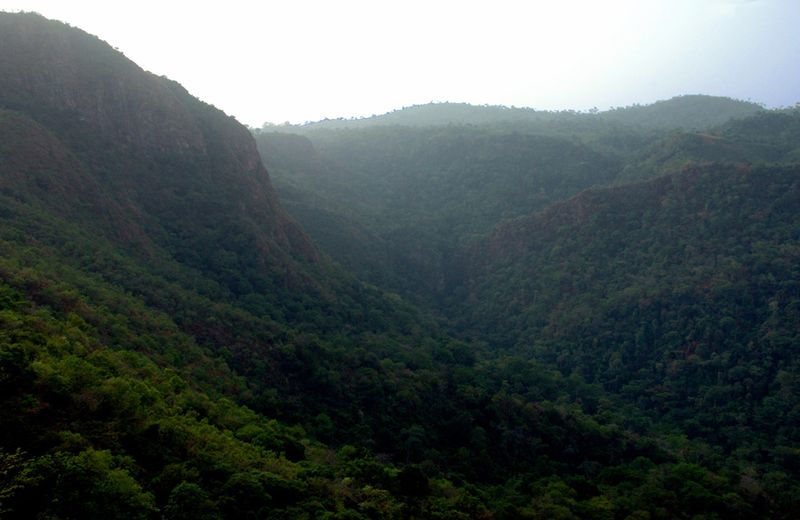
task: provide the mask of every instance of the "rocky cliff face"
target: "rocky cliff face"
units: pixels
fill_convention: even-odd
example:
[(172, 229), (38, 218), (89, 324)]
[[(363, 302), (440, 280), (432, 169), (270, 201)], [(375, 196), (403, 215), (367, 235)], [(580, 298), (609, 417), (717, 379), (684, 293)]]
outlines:
[(161, 151), (196, 153), (204, 150), (203, 135), (191, 111), (173, 92), (166, 80), (147, 73), (102, 41), (77, 29), (30, 14), (4, 14), (0, 19), (0, 90), (4, 107), (29, 113), (47, 126), (55, 126), (60, 130), (81, 128), (116, 144), (150, 152)]
[[(224, 251), (226, 269), (248, 272), (251, 277), (267, 276), (266, 271), (286, 272), (294, 262), (317, 262), (320, 256), (305, 234), (281, 209), (249, 131), (233, 118), (191, 96), (183, 87), (165, 78), (148, 73), (97, 38), (75, 28), (31, 14), (1, 14), (0, 19), (0, 105), (6, 115), (5, 127), (9, 135), (37, 134), (7, 153), (42, 155), (35, 161), (22, 161), (27, 170), (10, 168), (4, 175), (3, 187), (25, 193), (47, 207), (84, 207), (73, 203), (83, 197), (92, 197), (91, 214), (124, 210), (126, 223), (114, 218), (104, 225), (105, 234), (116, 240), (132, 235), (119, 229), (141, 227), (154, 243), (176, 259), (199, 269), (216, 269), (211, 257)], [(61, 164), (47, 181), (49, 189), (31, 188), (34, 177), (40, 177), (47, 156)], [(30, 149), (30, 141), (41, 144), (40, 152)]]

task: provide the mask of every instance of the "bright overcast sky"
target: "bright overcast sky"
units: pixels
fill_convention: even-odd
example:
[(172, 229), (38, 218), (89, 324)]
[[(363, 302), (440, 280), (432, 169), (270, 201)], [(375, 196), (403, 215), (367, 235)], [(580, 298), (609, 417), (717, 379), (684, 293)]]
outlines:
[(203, 2), (161, 1), (0, 0), (0, 11), (32, 10), (98, 35), (147, 70), (179, 81), (192, 93), (250, 125), (372, 115), (413, 104), (442, 101), (528, 106), (540, 109), (586, 109), (647, 103), (681, 94), (705, 93), (752, 100), (771, 106), (791, 106), (800, 101), (800, 0), (567, 0), (529, 1), (304, 0)]

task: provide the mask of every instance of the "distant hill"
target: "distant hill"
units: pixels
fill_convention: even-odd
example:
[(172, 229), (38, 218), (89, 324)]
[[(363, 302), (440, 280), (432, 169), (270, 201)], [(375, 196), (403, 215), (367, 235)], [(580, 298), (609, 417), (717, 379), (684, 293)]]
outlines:
[(765, 157), (765, 160), (794, 161), (800, 161), (800, 107), (794, 109), (763, 111), (752, 117), (732, 120), (714, 130), (729, 139), (734, 140), (745, 145), (773, 149), (777, 157)]
[(732, 119), (742, 118), (762, 112), (764, 108), (756, 103), (731, 99), (731, 98), (700, 95), (684, 95), (646, 105), (637, 105), (600, 112), (598, 116), (606, 120), (653, 129), (669, 129), (702, 130), (721, 125)]
[[(764, 137), (761, 141), (736, 137), (731, 129), (748, 127), (761, 117), (784, 117), (753, 104), (709, 96), (684, 96), (642, 107), (634, 107), (595, 114), (555, 113), (500, 107), (481, 107), (452, 103), (421, 105), (362, 120), (327, 122), (255, 132), (258, 146), (289, 209), (328, 254), (366, 279), (416, 297), (432, 288), (441, 288), (454, 250), (506, 219), (520, 216), (571, 196), (588, 187), (623, 183), (671, 173), (690, 163), (719, 162), (742, 163), (790, 160), (789, 143), (777, 148), (777, 136)], [(285, 133), (295, 129), (308, 139), (301, 150), (280, 140), (302, 140)], [(673, 125), (689, 128), (701, 122), (703, 127), (723, 122), (702, 132), (673, 129)], [(786, 119), (783, 141), (792, 143), (791, 123)]]
[(618, 178), (618, 183), (645, 178), (650, 178), (676, 171), (690, 163), (726, 162), (739, 164), (785, 162), (798, 162), (800, 155), (800, 109), (760, 111), (753, 116), (732, 120), (703, 132), (690, 132), (676, 131), (656, 140), (640, 151), (638, 157), (632, 156)]
[[(597, 127), (599, 121), (628, 125), (657, 130), (673, 129), (700, 130), (720, 125), (731, 119), (746, 117), (764, 110), (762, 106), (755, 103), (736, 100), (730, 98), (701, 95), (684, 95), (646, 105), (637, 105), (598, 112), (546, 111), (524, 108), (485, 105), (479, 106), (462, 103), (432, 103), (407, 107), (384, 114), (354, 119), (331, 119), (294, 126), (286, 127), (290, 131), (296, 131), (299, 126), (303, 132), (314, 129), (356, 128), (381, 125), (424, 126), (459, 125), (501, 125), (532, 126), (539, 129), (557, 126)], [(285, 127), (272, 127), (280, 130)]]
[(772, 143), (746, 143), (728, 138), (717, 133), (674, 132), (657, 141), (643, 151), (638, 159), (630, 161), (618, 178), (618, 183), (624, 183), (639, 179), (647, 179), (674, 172), (692, 163), (723, 162), (741, 164), (763, 161), (774, 162), (782, 159), (786, 156)]
[(515, 122), (548, 121), (561, 118), (579, 117), (579, 113), (539, 111), (531, 108), (520, 108), (500, 106), (479, 106), (463, 103), (444, 102), (410, 106), (384, 114), (364, 118), (352, 119), (329, 119), (300, 126), (312, 128), (355, 128), (378, 125), (425, 126), (453, 125), (476, 125)]

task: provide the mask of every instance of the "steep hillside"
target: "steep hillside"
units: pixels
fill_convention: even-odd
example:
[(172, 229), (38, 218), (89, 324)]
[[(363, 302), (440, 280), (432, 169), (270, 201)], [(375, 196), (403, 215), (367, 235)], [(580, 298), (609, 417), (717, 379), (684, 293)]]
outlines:
[[(381, 417), (358, 420), (363, 401), (351, 386), (332, 395), (312, 374), (325, 365), (337, 371), (362, 369), (370, 346), (406, 345), (408, 328), (422, 326), (409, 308), (363, 286), (322, 259), (300, 228), (282, 212), (247, 129), (192, 97), (178, 85), (146, 73), (95, 37), (35, 15), (0, 15), (0, 136), (0, 247), (2, 254), (0, 377), (4, 410), (1, 444), (0, 510), (4, 517), (178, 517), (186, 507), (199, 507), (208, 517), (243, 517), (263, 509), (278, 512), (302, 505), (302, 513), (359, 510), (333, 491), (337, 480), (354, 477), (351, 467), (339, 476), (320, 445), (317, 460), (298, 465), (312, 445), (300, 429), (291, 430), (242, 407), (242, 403), (292, 423), (309, 423), (321, 413), (321, 426), (360, 446), (366, 445)], [(398, 472), (375, 462), (387, 480), (379, 484), (381, 504), (399, 511), (403, 503), (386, 490)], [(324, 465), (327, 476), (310, 481), (299, 473)], [(347, 408), (329, 408), (322, 395), (347, 403)], [(333, 331), (339, 339), (335, 344), (315, 336)], [(301, 360), (304, 348), (317, 356)], [(348, 460), (367, 460), (363, 453)]]
[[(275, 199), (269, 180), (246, 130), (232, 119), (191, 97), (179, 85), (147, 73), (102, 42), (82, 32), (29, 15), (24, 17), (3, 16), (0, 34), (0, 106), (26, 114), (59, 138), (104, 186), (111, 203), (139, 213), (134, 217), (147, 228), (148, 235), (169, 253), (201, 269), (205, 260), (195, 257), (198, 250), (211, 249), (224, 250), (230, 267), (253, 277), (268, 264), (290, 265), (295, 261), (315, 261), (316, 252), (300, 229), (284, 216)], [(222, 239), (232, 234), (241, 236), (248, 251), (231, 249), (229, 241)], [(52, 196), (41, 201), (51, 205)], [(220, 283), (236, 285), (221, 278)]]
[(103, 189), (71, 150), (51, 132), (23, 113), (0, 109), (0, 152), (4, 161), (0, 164), (0, 193), (24, 203), (46, 205), (49, 210), (62, 217), (79, 220), (88, 225), (97, 225), (98, 229), (120, 229), (124, 227), (120, 207), (107, 199)]
[(798, 467), (792, 453), (800, 438), (795, 418), (798, 402), (789, 389), (797, 377), (800, 362), (793, 346), (798, 340), (800, 270), (800, 169), (796, 166), (754, 166), (709, 165), (686, 170), (643, 183), (602, 190), (591, 190), (535, 215), (505, 224), (471, 251), (466, 259), (466, 285), (457, 291), (452, 313), (463, 318), (462, 324), (497, 344), (553, 362), (565, 373), (578, 372), (652, 416), (677, 427), (690, 438), (703, 439), (753, 463), (766, 462), (796, 478)]
[[(223, 356), (253, 385), (252, 405), (297, 420), (305, 413), (299, 403), (317, 401), (316, 391), (304, 392), (308, 377), (293, 381), (285, 364), (295, 353), (280, 349), (302, 333), (338, 338), (338, 348), (391, 341), (420, 341), (409, 336), (410, 330), (429, 326), (414, 309), (363, 285), (322, 258), (300, 227), (286, 216), (276, 198), (251, 136), (241, 124), (191, 96), (176, 83), (146, 73), (102, 42), (78, 30), (31, 15), (4, 15), (0, 61), (6, 72), (0, 80), (0, 103), (9, 108), (0, 112), (3, 238), (9, 241), (8, 257), (15, 258), (28, 248), (70, 269), (100, 277), (99, 284), (110, 284), (134, 295), (155, 311), (167, 313), (178, 326), (215, 356)], [(42, 270), (31, 257), (19, 257), (18, 268)], [(266, 397), (271, 390), (294, 395), (274, 402)], [(331, 353), (333, 366), (343, 362), (343, 352)], [(296, 368), (301, 371), (323, 362), (321, 357)], [(88, 289), (80, 285), (73, 288), (81, 295)]]

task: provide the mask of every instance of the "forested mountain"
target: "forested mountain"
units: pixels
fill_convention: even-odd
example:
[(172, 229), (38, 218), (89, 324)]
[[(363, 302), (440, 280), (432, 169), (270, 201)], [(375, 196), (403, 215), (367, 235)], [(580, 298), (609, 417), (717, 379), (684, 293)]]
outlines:
[(758, 105), (708, 96), (684, 96), (663, 102), (595, 114), (560, 113), (448, 103), (417, 106), (373, 118), (351, 121), (328, 121), (296, 127), (267, 127), (255, 132), (257, 145), (287, 208), (327, 253), (363, 278), (417, 299), (420, 294), (438, 295), (444, 287), (455, 251), (503, 220), (528, 214), (574, 195), (587, 188), (652, 177), (683, 166), (688, 161), (723, 160), (727, 161), (776, 160), (782, 157), (771, 142), (757, 143), (710, 134), (670, 133), (662, 129), (708, 127), (763, 110)]
[(793, 414), (799, 407), (788, 387), (798, 374), (798, 358), (792, 346), (797, 344), (800, 302), (798, 262), (800, 231), (800, 168), (796, 166), (708, 165), (696, 166), (651, 181), (605, 190), (593, 190), (534, 215), (503, 225), (467, 255), (464, 292), (455, 302), (464, 328), (475, 327), (495, 345), (535, 353), (537, 359), (550, 361), (565, 372), (579, 371), (588, 381), (596, 382), (687, 434), (708, 440), (730, 452), (738, 449), (740, 457), (794, 468), (789, 460), (800, 435)]
[(579, 119), (582, 115), (574, 112), (540, 111), (528, 108), (522, 108), (498, 106), (477, 106), (464, 103), (452, 103), (446, 102), (410, 106), (381, 115), (374, 115), (370, 117), (355, 119), (328, 119), (303, 125), (303, 129), (316, 129), (361, 128), (371, 126), (396, 125), (407, 126), (444, 126), (452, 124), (461, 125), (479, 125), (501, 123), (549, 122), (565, 119)]
[[(719, 125), (733, 119), (746, 117), (764, 111), (762, 107), (756, 103), (706, 95), (684, 95), (646, 105), (635, 105), (602, 111), (578, 112), (572, 110), (544, 111), (525, 108), (486, 105), (478, 106), (462, 103), (432, 103), (407, 107), (384, 114), (355, 119), (328, 119), (297, 126), (289, 126), (288, 130), (304, 132), (311, 130), (326, 129), (358, 128), (393, 125), (422, 127), (456, 125), (497, 125), (530, 126), (549, 128), (572, 125), (597, 125), (603, 123), (616, 122), (648, 129), (668, 130), (673, 129), (700, 130)], [(274, 129), (272, 125), (265, 125), (264, 130)], [(283, 131), (288, 128), (274, 127)]]
[(725, 162), (729, 163), (786, 162), (797, 162), (800, 157), (800, 110), (796, 109), (761, 111), (756, 116), (740, 119), (735, 119), (705, 132), (672, 132), (641, 150), (638, 156), (631, 156), (617, 182), (626, 182), (636, 179), (649, 178), (675, 171), (690, 163)]
[[(657, 152), (676, 135), (573, 114), (532, 124), (489, 119), (462, 125), (307, 130), (304, 136), (262, 131), (253, 138), (242, 125), (168, 79), (147, 73), (103, 42), (77, 29), (30, 14), (0, 14), (0, 431), (0, 516), (7, 518), (734, 518), (793, 517), (799, 498), (795, 399), (797, 323), (795, 113), (768, 113), (713, 129), (715, 138), (768, 153), (782, 165), (748, 165), (768, 156), (733, 151), (717, 163), (670, 171)], [(630, 171), (646, 163), (651, 180), (620, 186)], [(257, 153), (273, 172), (276, 190)]]
[[(693, 453), (691, 459), (718, 468), (749, 467), (761, 475), (754, 480), (781, 488), (771, 505), (794, 501), (797, 475), (793, 456), (796, 439), (795, 403), (789, 389), (799, 369), (792, 351), (799, 317), (794, 312), (798, 275), (792, 250), (798, 238), (797, 110), (764, 111), (756, 105), (715, 98), (686, 96), (648, 107), (632, 107), (623, 126), (582, 126), (569, 136), (558, 121), (538, 126), (473, 120), (469, 125), (387, 125), (330, 129), (327, 122), (294, 129), (304, 136), (262, 130), (254, 133), (264, 160), (272, 168), (278, 191), (293, 213), (331, 256), (375, 283), (400, 291), (447, 316), (455, 335), (485, 341), (492, 351), (518, 359), (532, 359), (600, 386), (638, 425)], [(295, 158), (299, 148), (279, 145), (285, 140), (303, 141), (303, 151)], [(701, 126), (702, 132), (671, 130)]]
[[(0, 509), (6, 517), (146, 518), (195, 516), (239, 518), (265, 511), (292, 516), (380, 509), (398, 514), (404, 507), (402, 478), (429, 486), (426, 477), (375, 461), (363, 450), (369, 447), (402, 454), (401, 433), (418, 419), (409, 415), (397, 418), (363, 412), (372, 401), (384, 406), (382, 385), (420, 385), (419, 377), (401, 362), (415, 348), (431, 350), (450, 342), (412, 308), (363, 285), (325, 260), (302, 231), (281, 209), (247, 130), (221, 112), (196, 100), (177, 84), (145, 72), (104, 43), (76, 29), (30, 14), (0, 16), (0, 143), (0, 202), (2, 265), (0, 380), (4, 410), (0, 443)], [(274, 418), (313, 429), (315, 437), (356, 444), (338, 457), (299, 428), (276, 423)], [(462, 509), (434, 490), (429, 505), (415, 499), (416, 507)], [(374, 476), (359, 478), (358, 464), (374, 467)], [(413, 357), (424, 365), (425, 353)]]
[(796, 162), (800, 156), (800, 106), (793, 109), (778, 110), (759, 113), (757, 116), (729, 121), (719, 128), (719, 132), (727, 138), (743, 144), (759, 145), (771, 151), (774, 155), (764, 155), (764, 160), (774, 161), (778, 160)]
[(700, 95), (684, 95), (646, 105), (636, 105), (608, 110), (598, 114), (601, 118), (611, 121), (648, 128), (667, 130), (672, 129), (701, 130), (720, 125), (734, 119), (740, 119), (760, 113), (764, 111), (761, 106), (755, 103), (720, 97)]

